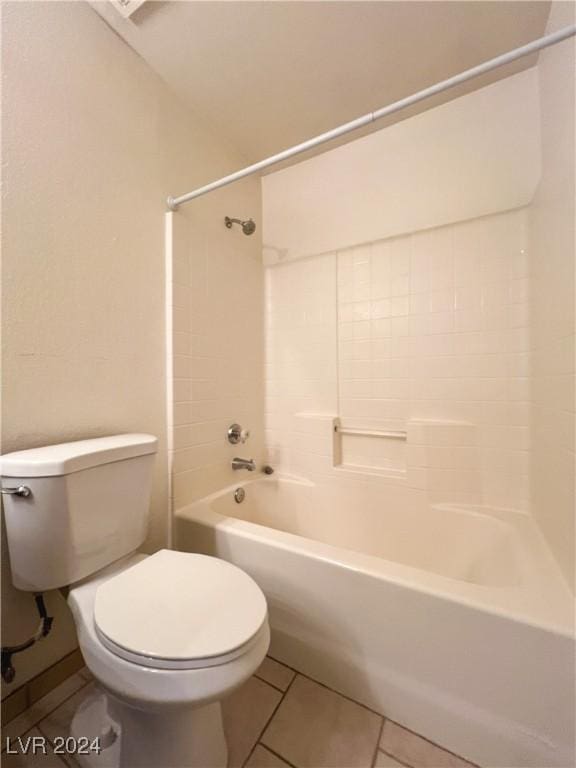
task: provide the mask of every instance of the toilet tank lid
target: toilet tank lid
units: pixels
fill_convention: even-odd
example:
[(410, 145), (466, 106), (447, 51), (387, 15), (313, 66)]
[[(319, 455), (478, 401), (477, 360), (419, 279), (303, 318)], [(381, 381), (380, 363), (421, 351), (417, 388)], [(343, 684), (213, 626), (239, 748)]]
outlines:
[(53, 445), (15, 452), (0, 457), (0, 476), (23, 478), (59, 476), (66, 475), (96, 466), (154, 453), (156, 453), (158, 440), (155, 436), (147, 434), (122, 434)]

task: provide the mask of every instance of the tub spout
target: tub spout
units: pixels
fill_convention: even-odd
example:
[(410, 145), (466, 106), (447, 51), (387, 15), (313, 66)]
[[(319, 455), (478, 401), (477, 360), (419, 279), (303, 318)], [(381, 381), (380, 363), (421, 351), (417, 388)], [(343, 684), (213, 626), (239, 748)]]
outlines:
[(244, 469), (251, 472), (255, 471), (256, 467), (255, 463), (253, 459), (245, 459), (236, 457), (232, 461), (232, 469), (237, 470)]

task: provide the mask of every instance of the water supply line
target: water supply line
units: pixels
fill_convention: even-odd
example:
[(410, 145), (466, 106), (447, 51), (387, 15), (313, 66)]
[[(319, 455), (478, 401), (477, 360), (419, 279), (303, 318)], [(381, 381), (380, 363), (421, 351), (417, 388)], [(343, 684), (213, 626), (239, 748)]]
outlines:
[(12, 656), (26, 650), (34, 645), (39, 641), (47, 637), (51, 630), (54, 618), (49, 616), (45, 604), (42, 592), (34, 595), (37, 609), (40, 617), (40, 623), (37, 630), (34, 635), (27, 640), (17, 645), (1, 647), (1, 677), (7, 683), (12, 683), (15, 678), (16, 672), (12, 664)]
[(384, 107), (292, 147), (222, 178), (180, 196), (167, 198), (168, 209), (175, 212), (179, 206), (212, 191), (254, 174), (264, 169), (307, 151), (326, 142), (347, 134), (410, 106), (505, 65), (576, 35), (576, 25), (571, 25), (487, 61)]

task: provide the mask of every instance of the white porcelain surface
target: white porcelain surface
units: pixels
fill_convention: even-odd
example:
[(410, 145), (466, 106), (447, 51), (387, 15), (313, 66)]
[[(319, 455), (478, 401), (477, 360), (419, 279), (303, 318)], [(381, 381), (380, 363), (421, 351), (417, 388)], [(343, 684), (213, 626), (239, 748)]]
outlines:
[[(448, 598), (459, 600), (476, 607), (565, 632), (571, 632), (572, 600), (549, 551), (533, 520), (527, 515), (513, 511), (470, 505), (446, 504), (426, 505), (400, 482), (390, 488), (390, 499), (383, 501), (380, 482), (365, 482), (359, 485), (344, 478), (337, 482), (313, 482), (276, 475), (242, 484), (247, 496), (242, 504), (234, 502), (233, 487), (208, 497), (205, 501), (178, 511), (178, 520), (200, 520), (217, 527), (218, 533), (247, 531), (256, 536), (265, 535), (278, 544), (292, 547), (332, 561), (353, 563), (417, 589), (424, 587)], [(180, 522), (177, 533), (185, 528)]]
[(60, 476), (108, 463), (148, 454), (156, 453), (158, 441), (155, 436), (144, 434), (121, 434), (107, 437), (76, 441), (20, 451), (6, 454), (0, 458), (0, 473), (2, 477), (37, 477)]
[[(222, 556), (246, 570), (266, 593), (273, 632), (272, 653), (279, 660), (364, 703), (474, 761), (488, 765), (559, 766), (570, 764), (573, 712), (573, 671), (572, 600), (537, 529), (529, 516), (498, 510), (450, 506), (412, 508), (399, 489), (390, 504), (379, 503), (378, 482), (364, 482), (361, 496), (345, 481), (316, 485), (276, 476), (246, 483), (246, 500), (240, 505), (233, 503), (234, 486), (177, 512), (177, 547)], [(443, 514), (451, 523), (443, 527)]]
[(109, 579), (97, 588), (94, 606), (94, 617), (97, 633), (110, 650), (131, 660), (154, 667), (203, 667), (221, 664), (224, 657), (241, 654), (267, 621), (267, 605), (262, 591), (248, 575), (228, 562), (216, 558), (167, 550), (161, 550)]
[[(43, 591), (73, 584), (139, 548), (145, 539), (147, 532), (156, 440), (150, 436), (118, 436), (117, 450), (111, 447), (114, 437), (91, 441), (88, 453), (82, 440), (76, 458), (89, 464), (86, 468), (58, 476), (32, 476), (10, 477), (10, 485), (26, 484), (33, 491), (30, 497), (4, 496), (6, 525), (13, 584), (20, 590)], [(68, 444), (59, 460), (62, 466), (74, 466), (73, 444)], [(100, 453), (95, 445), (103, 446)], [(126, 451), (134, 454), (128, 458)]]
[[(189, 557), (192, 563), (197, 557), (178, 554), (173, 560), (161, 551), (157, 556), (134, 555), (126, 558), (71, 589), (68, 600), (75, 619), (80, 647), (88, 668), (106, 692), (106, 715), (119, 735), (119, 768), (139, 768), (163, 766), (167, 768), (226, 768), (227, 752), (223, 728), (220, 701), (247, 680), (261, 664), (268, 649), (270, 637), (267, 619), (253, 625), (253, 638), (241, 648), (242, 653), (231, 658), (223, 656), (219, 665), (189, 669), (166, 669), (128, 661), (104, 646), (96, 630), (94, 618), (95, 603), (99, 589), (112, 579), (118, 579), (132, 568), (140, 568), (140, 575), (127, 581), (129, 588), (146, 589), (141, 577), (144, 573), (150, 578), (149, 587), (156, 577), (163, 590), (168, 589), (166, 574), (174, 575), (174, 561)], [(190, 582), (188, 589), (209, 592), (211, 583), (199, 580)], [(119, 591), (127, 615), (131, 616), (125, 584)], [(148, 620), (153, 626), (155, 617), (154, 608), (163, 610), (151, 600)], [(178, 631), (194, 631), (193, 627), (180, 626)], [(238, 575), (237, 568), (230, 572), (225, 563), (224, 571)], [(145, 569), (145, 563), (152, 559), (152, 568)], [(160, 573), (165, 563), (166, 575)], [(229, 580), (223, 586), (232, 587)], [(172, 582), (172, 589), (180, 587)]]
[[(261, 627), (244, 653), (223, 664), (191, 669), (160, 669), (135, 663), (122, 658), (105, 647), (98, 636), (94, 623), (94, 607), (97, 590), (106, 580), (145, 559), (146, 555), (134, 555), (102, 571), (98, 576), (74, 587), (69, 593), (68, 602), (75, 619), (80, 647), (88, 668), (104, 688), (132, 706), (162, 710), (166, 707), (188, 706), (192, 704), (206, 704), (220, 699), (237, 687), (258, 668), (266, 654), (269, 641), (269, 630), (267, 620)], [(198, 590), (205, 585), (197, 585)]]
[(206, 706), (190, 707), (158, 713), (127, 706), (122, 702), (96, 691), (82, 701), (72, 720), (70, 729), (72, 737), (94, 739), (99, 737), (102, 750), (100, 754), (91, 753), (75, 757), (82, 768), (175, 768), (227, 768), (227, 746), (223, 728), (222, 715), (219, 701)]

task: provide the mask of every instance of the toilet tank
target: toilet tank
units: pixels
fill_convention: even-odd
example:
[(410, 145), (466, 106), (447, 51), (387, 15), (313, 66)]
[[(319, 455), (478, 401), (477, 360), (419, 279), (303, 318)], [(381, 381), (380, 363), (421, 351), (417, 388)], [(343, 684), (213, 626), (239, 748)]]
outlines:
[[(154, 458), (157, 448), (157, 438), (146, 434), (124, 434), (43, 447), (8, 454), (0, 457), (0, 469), (6, 527), (13, 583), (19, 589), (38, 592), (69, 585), (98, 571), (118, 559), (138, 549), (146, 537)], [(5, 492), (25, 485), (31, 492), (27, 497)]]

